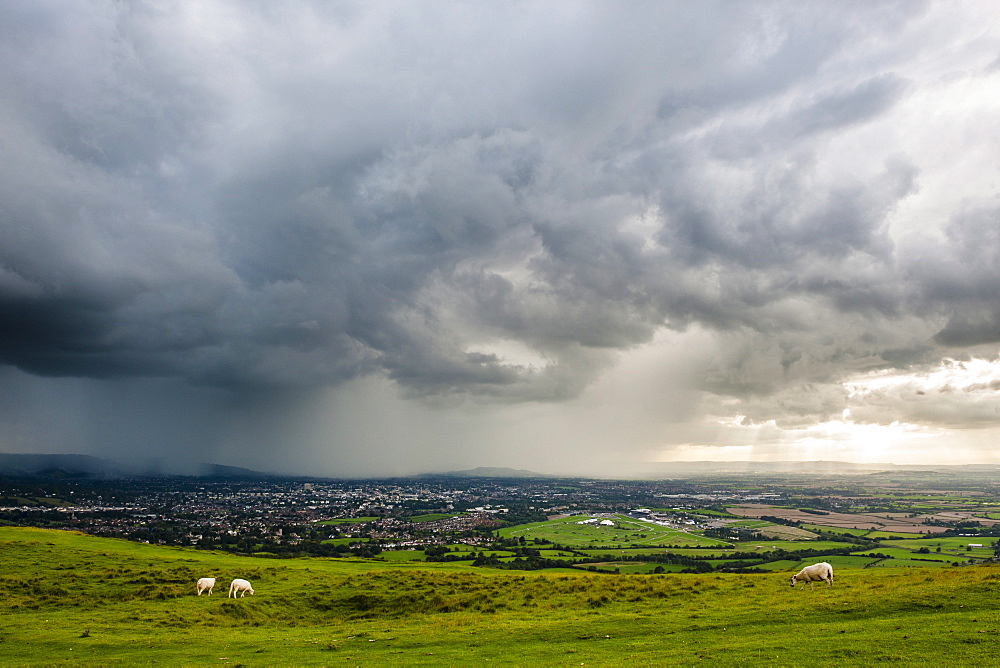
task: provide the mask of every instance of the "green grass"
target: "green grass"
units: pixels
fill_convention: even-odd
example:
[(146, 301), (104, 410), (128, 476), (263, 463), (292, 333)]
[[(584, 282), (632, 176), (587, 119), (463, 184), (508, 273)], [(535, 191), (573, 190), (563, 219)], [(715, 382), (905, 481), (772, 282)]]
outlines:
[[(665, 575), (569, 573), (515, 573), (448, 564), (336, 559), (261, 559), (95, 538), (67, 532), (0, 527), (0, 665), (202, 665), (226, 663), (253, 666), (450, 666), (498, 664), (510, 666), (634, 665), (779, 665), (783, 666), (982, 665), (992, 654), (1000, 624), (996, 603), (1000, 590), (1000, 567), (989, 565), (954, 568), (855, 568), (837, 566), (836, 586), (792, 591), (787, 578), (799, 562), (790, 562), (785, 570), (767, 574)], [(253, 581), (257, 595), (235, 600), (225, 598), (225, 583), (234, 576)], [(220, 579), (214, 597), (194, 596), (194, 580), (211, 574)]]
[[(597, 563), (581, 565), (579, 568), (586, 569), (593, 567), (603, 570), (610, 571), (616, 571), (621, 573), (642, 574), (652, 573), (658, 565), (656, 564), (636, 562), (601, 562)], [(667, 572), (667, 565), (664, 565), (663, 570)], [(682, 567), (678, 567), (673, 570), (679, 571)]]

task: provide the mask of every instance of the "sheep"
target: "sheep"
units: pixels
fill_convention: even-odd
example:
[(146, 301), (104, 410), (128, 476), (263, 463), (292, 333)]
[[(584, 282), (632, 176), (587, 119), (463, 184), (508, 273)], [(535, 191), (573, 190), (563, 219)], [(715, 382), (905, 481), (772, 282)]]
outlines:
[(799, 580), (804, 583), (809, 581), (810, 589), (815, 581), (826, 581), (829, 588), (833, 585), (833, 568), (828, 562), (822, 562), (803, 568), (798, 574), (791, 576), (791, 586), (794, 587)]
[(205, 591), (210, 596), (216, 582), (216, 578), (200, 578), (197, 582), (197, 595), (201, 595)]
[(254, 596), (254, 591), (250, 583), (246, 580), (237, 578), (232, 581), (229, 590), (229, 597), (236, 598), (236, 594), (240, 592), (240, 597), (244, 597), (247, 591)]

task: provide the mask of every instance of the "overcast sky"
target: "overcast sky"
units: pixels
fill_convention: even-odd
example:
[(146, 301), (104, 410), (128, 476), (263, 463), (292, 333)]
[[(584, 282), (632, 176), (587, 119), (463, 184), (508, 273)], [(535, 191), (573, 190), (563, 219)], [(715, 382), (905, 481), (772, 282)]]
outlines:
[(996, 462), (1000, 418), (1000, 7), (988, 2), (559, 2), (130, 2), (14, 0), (0, 7), (0, 452), (78, 452), (181, 464), (206, 461), (293, 473), (354, 477), (506, 465), (549, 473), (619, 475), (675, 460), (836, 460), (908, 463)]

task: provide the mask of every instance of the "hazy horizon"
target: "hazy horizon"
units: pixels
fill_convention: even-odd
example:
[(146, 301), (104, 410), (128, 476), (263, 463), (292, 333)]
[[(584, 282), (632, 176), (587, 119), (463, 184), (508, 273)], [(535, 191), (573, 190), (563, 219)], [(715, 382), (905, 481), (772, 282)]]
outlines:
[(49, 476), (53, 470), (62, 470), (72, 475), (83, 473), (89, 477), (120, 476), (164, 476), (227, 477), (244, 475), (257, 475), (305, 479), (360, 480), (447, 476), (495, 478), (547, 478), (637, 481), (645, 479), (658, 481), (716, 474), (817, 475), (869, 475), (876, 472), (944, 471), (955, 468), (979, 472), (990, 471), (1000, 472), (1000, 464), (917, 464), (901, 465), (889, 462), (856, 462), (823, 460), (797, 461), (678, 461), (647, 464), (644, 469), (579, 475), (520, 468), (483, 466), (449, 470), (421, 470), (395, 474), (341, 475), (289, 470), (281, 471), (232, 466), (215, 462), (193, 462), (181, 463), (158, 459), (108, 459), (80, 453), (0, 453), (0, 474)]
[(174, 468), (201, 461), (279, 472), (351, 477), (498, 466), (572, 475), (617, 475), (672, 461), (828, 461), (994, 464), (1000, 428), (1000, 176), (997, 165), (1000, 74), (1000, 6), (970, 2), (777, 3), (773, 2), (467, 2), (123, 3), (54, 0), (0, 4), (0, 399), (0, 451), (159, 459)]

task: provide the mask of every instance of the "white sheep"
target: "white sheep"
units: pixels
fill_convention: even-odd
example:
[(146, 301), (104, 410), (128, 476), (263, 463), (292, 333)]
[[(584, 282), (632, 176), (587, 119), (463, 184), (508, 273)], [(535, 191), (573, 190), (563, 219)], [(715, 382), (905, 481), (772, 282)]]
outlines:
[(207, 591), (207, 594), (210, 596), (216, 582), (216, 578), (200, 578), (197, 582), (197, 594), (200, 596), (202, 593)]
[(798, 574), (791, 576), (791, 586), (794, 587), (797, 582), (809, 582), (811, 588), (815, 581), (826, 581), (829, 588), (833, 585), (833, 568), (828, 562), (822, 562), (803, 568)]
[(240, 592), (240, 597), (244, 597), (247, 591), (254, 596), (254, 591), (249, 581), (237, 578), (232, 581), (229, 589), (229, 593), (228, 597), (236, 598), (236, 594)]

